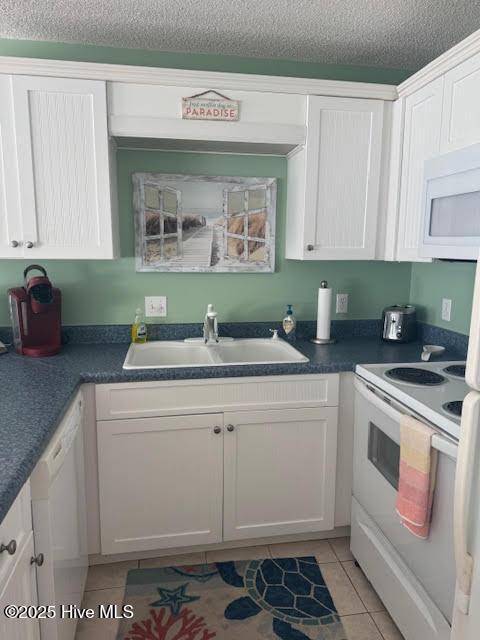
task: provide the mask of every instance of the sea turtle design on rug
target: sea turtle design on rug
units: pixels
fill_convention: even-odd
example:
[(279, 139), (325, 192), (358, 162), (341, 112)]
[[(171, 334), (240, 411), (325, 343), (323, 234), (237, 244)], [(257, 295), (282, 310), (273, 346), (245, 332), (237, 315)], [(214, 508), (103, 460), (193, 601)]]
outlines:
[[(344, 637), (342, 633), (342, 625), (334, 604), (315, 557), (255, 560), (248, 563), (243, 576), (238, 573), (234, 562), (217, 563), (218, 572), (224, 581), (229, 585), (245, 589), (248, 594), (233, 601), (226, 607), (224, 615), (228, 620), (242, 620), (256, 615), (263, 610), (268, 612), (273, 616), (272, 626), (274, 633), (282, 640), (320, 640), (324, 638)], [(315, 635), (311, 636), (305, 627), (310, 627)], [(305, 630), (300, 630), (291, 625), (303, 626)]]

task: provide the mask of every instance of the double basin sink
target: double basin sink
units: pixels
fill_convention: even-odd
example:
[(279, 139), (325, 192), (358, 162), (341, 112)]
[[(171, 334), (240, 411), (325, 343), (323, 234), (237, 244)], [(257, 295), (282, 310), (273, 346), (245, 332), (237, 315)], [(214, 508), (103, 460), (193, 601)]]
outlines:
[(202, 339), (188, 339), (184, 341), (154, 341), (143, 344), (132, 343), (128, 351), (123, 365), (123, 369), (151, 369), (189, 367), (222, 366), (229, 366), (263, 364), (302, 363), (308, 362), (308, 358), (282, 339), (228, 339), (220, 339), (219, 343), (211, 342), (206, 345)]

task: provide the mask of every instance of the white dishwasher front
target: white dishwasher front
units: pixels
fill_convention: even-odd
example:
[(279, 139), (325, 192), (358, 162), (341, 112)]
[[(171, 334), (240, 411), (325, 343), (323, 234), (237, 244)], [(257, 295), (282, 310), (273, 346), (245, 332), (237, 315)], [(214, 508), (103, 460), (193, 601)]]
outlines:
[(33, 525), (37, 563), (37, 576), (39, 605), (56, 605), (56, 615), (54, 619), (41, 620), (41, 640), (73, 640), (77, 622), (75, 618), (61, 615), (61, 605), (81, 606), (88, 568), (86, 509), (83, 431), (84, 399), (80, 390), (67, 411), (60, 425), (34, 471), (31, 478)]

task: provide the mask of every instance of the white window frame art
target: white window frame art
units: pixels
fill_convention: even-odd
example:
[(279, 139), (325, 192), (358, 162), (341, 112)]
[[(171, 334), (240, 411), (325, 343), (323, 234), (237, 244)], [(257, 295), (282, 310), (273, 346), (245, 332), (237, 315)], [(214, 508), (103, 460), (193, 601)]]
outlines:
[[(272, 273), (275, 269), (276, 178), (204, 176), (146, 173), (136, 173), (132, 175), (133, 187), (133, 202), (135, 225), (135, 244), (136, 270), (140, 272), (199, 272)], [(169, 208), (165, 208), (165, 194), (168, 194)], [(172, 230), (172, 221), (176, 219), (176, 227)], [(237, 198), (230, 197), (234, 193), (240, 194)], [(169, 225), (168, 232), (165, 227), (167, 220)]]

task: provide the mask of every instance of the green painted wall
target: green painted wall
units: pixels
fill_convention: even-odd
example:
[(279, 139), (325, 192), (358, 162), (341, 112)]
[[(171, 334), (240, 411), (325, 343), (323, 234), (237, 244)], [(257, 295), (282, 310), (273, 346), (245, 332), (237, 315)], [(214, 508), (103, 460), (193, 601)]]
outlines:
[[(281, 320), (287, 303), (294, 303), (298, 318), (311, 319), (315, 318), (316, 290), (322, 279), (328, 279), (335, 290), (351, 294), (348, 318), (369, 318), (378, 316), (385, 304), (409, 299), (410, 265), (364, 262), (324, 262), (308, 263), (288, 261), (283, 258), (286, 197), (286, 160), (277, 158), (121, 151), (117, 156), (121, 231), (121, 259), (114, 261), (43, 261), (53, 281), (62, 288), (64, 299), (64, 322), (70, 324), (101, 323), (127, 323), (131, 321), (136, 306), (142, 306), (144, 295), (168, 295), (168, 322), (194, 322), (202, 320), (206, 302), (214, 302), (219, 310), (221, 320)], [(274, 176), (278, 178), (277, 239), (277, 261), (275, 274), (137, 274), (134, 269), (131, 176), (133, 171), (152, 171), (179, 173), (257, 176)], [(302, 63), (285, 60), (267, 60), (230, 56), (200, 55), (33, 41), (0, 40), (0, 55), (178, 68), (332, 79), (397, 84), (410, 75), (406, 70)], [(0, 326), (8, 323), (5, 289), (21, 283), (21, 274), (26, 262), (2, 260), (0, 264), (0, 300)]]
[(109, 63), (183, 69), (260, 74), (292, 77), (315, 78), (394, 84), (399, 84), (414, 72), (409, 70), (349, 65), (338, 65), (315, 63), (307, 63), (288, 60), (262, 59), (246, 57), (152, 51), (141, 49), (132, 49), (87, 45), (22, 40), (0, 39), (0, 55), (77, 61)]
[[(316, 291), (322, 279), (327, 279), (335, 291), (350, 293), (349, 314), (338, 318), (378, 318), (385, 304), (408, 301), (410, 282), (410, 264), (367, 262), (312, 262), (288, 261), (284, 260), (287, 162), (284, 158), (245, 156), (177, 153), (122, 150), (117, 153), (121, 234), (121, 259), (114, 261), (43, 261), (54, 283), (62, 288), (64, 296), (64, 323), (69, 324), (108, 323), (130, 323), (136, 306), (143, 306), (144, 295), (166, 295), (168, 299), (168, 322), (201, 322), (207, 302), (216, 303), (221, 321), (270, 321), (283, 319), (287, 303), (292, 303), (299, 319), (314, 319), (316, 314)], [(178, 173), (278, 177), (276, 272), (272, 274), (195, 274), (135, 273), (134, 256), (131, 174), (136, 171), (148, 171)], [(0, 291), (21, 283), (21, 273), (26, 262), (3, 259), (0, 263)], [(2, 294), (3, 299), (0, 303), (0, 326), (8, 323), (6, 295)]]
[[(222, 320), (273, 320), (283, 318), (285, 303), (293, 302), (299, 319), (315, 318), (316, 289), (321, 279), (328, 279), (335, 291), (350, 292), (350, 308), (348, 318), (377, 318), (385, 304), (409, 300), (419, 308), (419, 319), (468, 334), (474, 273), (474, 265), (461, 263), (401, 264), (366, 262), (323, 262), (307, 263), (287, 261), (283, 257), (286, 190), (286, 161), (278, 158), (263, 158), (121, 151), (118, 157), (122, 258), (115, 261), (44, 261), (53, 280), (64, 290), (64, 321), (69, 324), (130, 322), (135, 307), (142, 304), (144, 295), (164, 294), (168, 296), (169, 309), (168, 322), (197, 321), (203, 316), (205, 303), (210, 300), (217, 304)], [(276, 176), (278, 180), (278, 209), (277, 262), (275, 274), (194, 274), (136, 274), (134, 270), (130, 174), (135, 171), (155, 171), (206, 174)], [(0, 55), (188, 69), (220, 71), (398, 84), (411, 74), (405, 70), (295, 62), (287, 60), (269, 60), (243, 57), (177, 53), (35, 41), (0, 40)], [(0, 264), (0, 292), (21, 282), (21, 272), (27, 262), (2, 260)], [(441, 321), (441, 297), (450, 297), (453, 302), (451, 323)], [(5, 292), (0, 294), (0, 326), (8, 323)]]
[[(475, 263), (453, 262), (436, 262), (432, 263), (417, 263), (412, 265), (411, 279), (410, 302), (418, 307), (419, 319), (426, 322), (465, 334), (469, 334), (470, 317), (472, 306), (472, 300), (475, 270)], [(450, 298), (452, 302), (451, 322), (446, 322), (441, 319), (441, 310), (442, 298)]]

